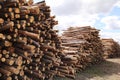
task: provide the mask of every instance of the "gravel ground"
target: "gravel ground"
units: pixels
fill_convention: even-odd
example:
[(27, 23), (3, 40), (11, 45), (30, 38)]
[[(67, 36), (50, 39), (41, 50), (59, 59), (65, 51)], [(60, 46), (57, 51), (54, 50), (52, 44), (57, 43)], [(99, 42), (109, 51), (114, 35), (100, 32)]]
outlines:
[[(100, 64), (92, 66), (88, 68), (83, 71), (76, 74), (76, 78), (73, 80), (120, 80), (120, 58), (114, 58), (112, 59), (108, 59)], [(58, 78), (58, 77), (53, 80), (71, 80), (73, 79), (63, 78)]]

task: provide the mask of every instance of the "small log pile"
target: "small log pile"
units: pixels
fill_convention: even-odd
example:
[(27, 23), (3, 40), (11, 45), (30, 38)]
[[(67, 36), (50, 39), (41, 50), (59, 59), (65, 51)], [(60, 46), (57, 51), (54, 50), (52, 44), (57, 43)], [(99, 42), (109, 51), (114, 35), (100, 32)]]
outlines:
[(28, 2), (25, 0), (0, 0), (0, 80), (42, 80), (46, 79), (47, 80), (53, 77), (53, 75), (55, 75), (57, 71), (57, 66), (59, 66), (61, 61), (60, 62), (60, 57), (58, 56), (60, 44), (60, 38), (56, 35), (57, 31), (55, 30), (53, 30), (54, 25), (58, 24), (56, 23), (58, 22), (54, 20), (55, 16), (51, 16), (50, 13), (50, 7), (46, 5), (44, 1), (35, 4), (34, 5), (32, 0), (29, 0)]
[(111, 58), (120, 56), (120, 46), (117, 42), (112, 39), (102, 39), (103, 48), (104, 52), (104, 56), (103, 54), (104, 58)]
[[(71, 67), (75, 69), (74, 73), (75, 72), (77, 71), (75, 70), (81, 70), (85, 68), (85, 67), (90, 65), (93, 64), (100, 62), (102, 59), (103, 61), (102, 53), (103, 55), (102, 45), (99, 35), (99, 30), (98, 30), (94, 28), (89, 27), (91, 26), (87, 26), (83, 27), (71, 27), (67, 29), (69, 30), (64, 31), (63, 35), (61, 36), (62, 42), (63, 54), (64, 54), (61, 58), (62, 63), (63, 61), (64, 66), (73, 66)], [(73, 78), (75, 77), (73, 75), (75, 74), (72, 74)], [(69, 71), (68, 69), (67, 71)]]

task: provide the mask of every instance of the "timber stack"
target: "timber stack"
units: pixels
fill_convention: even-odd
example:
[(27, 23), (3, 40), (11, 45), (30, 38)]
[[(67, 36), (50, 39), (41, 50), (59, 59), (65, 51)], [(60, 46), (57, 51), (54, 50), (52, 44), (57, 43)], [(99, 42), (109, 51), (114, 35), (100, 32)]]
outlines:
[(81, 70), (88, 66), (90, 66), (92, 64), (99, 63), (102, 59), (103, 61), (102, 53), (103, 55), (102, 45), (99, 35), (99, 30), (96, 29), (89, 26), (84, 26), (86, 27), (71, 27), (66, 30), (61, 37), (62, 41), (62, 45), (63, 51), (64, 56), (60, 58), (62, 59), (61, 60), (65, 65), (70, 66), (76, 70), (74, 71), (78, 70)]
[(103, 58), (108, 58), (119, 57), (120, 55), (120, 47), (119, 43), (115, 41), (112, 39), (102, 39), (103, 48), (104, 52), (103, 56), (105, 57)]
[(58, 22), (54, 20), (55, 16), (51, 16), (50, 13), (50, 7), (46, 5), (44, 1), (37, 3), (33, 4), (33, 2), (32, 0), (28, 0), (28, 2), (25, 0), (0, 0), (0, 80), (44, 80), (46, 79), (47, 80), (53, 77), (57, 72), (57, 65), (58, 67), (61, 63), (60, 57), (58, 56), (60, 44), (60, 39), (57, 35), (57, 31), (55, 30), (53, 30), (54, 25), (58, 24), (56, 23)]

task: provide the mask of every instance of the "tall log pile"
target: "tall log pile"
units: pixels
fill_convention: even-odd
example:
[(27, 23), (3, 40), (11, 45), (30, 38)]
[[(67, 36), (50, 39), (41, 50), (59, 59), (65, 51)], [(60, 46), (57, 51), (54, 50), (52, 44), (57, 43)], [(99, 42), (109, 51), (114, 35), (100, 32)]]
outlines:
[(102, 39), (103, 48), (104, 52), (104, 58), (111, 58), (120, 56), (120, 46), (117, 42), (112, 39)]
[(103, 48), (99, 35), (99, 30), (98, 30), (94, 28), (89, 27), (91, 26), (86, 26), (84, 27), (71, 27), (66, 30), (61, 37), (62, 41), (63, 53), (64, 54), (61, 58), (61, 60), (64, 64), (64, 66), (73, 66), (71, 67), (75, 69), (75, 71), (78, 70), (84, 69), (85, 67), (95, 63), (101, 62), (99, 61), (103, 60), (102, 54), (103, 54), (102, 46)]
[(56, 74), (57, 70), (57, 66), (59, 66), (61, 62), (60, 59), (60, 57), (58, 56), (60, 44), (60, 40), (56, 33), (58, 32), (54, 30), (53, 29), (54, 25), (58, 24), (56, 23), (58, 22), (54, 20), (55, 16), (51, 16), (50, 13), (50, 7), (46, 5), (44, 1), (35, 4), (34, 5), (32, 0), (29, 0), (28, 2), (25, 0), (0, 0), (0, 80), (42, 80), (46, 79), (47, 80), (51, 78), (52, 76)]

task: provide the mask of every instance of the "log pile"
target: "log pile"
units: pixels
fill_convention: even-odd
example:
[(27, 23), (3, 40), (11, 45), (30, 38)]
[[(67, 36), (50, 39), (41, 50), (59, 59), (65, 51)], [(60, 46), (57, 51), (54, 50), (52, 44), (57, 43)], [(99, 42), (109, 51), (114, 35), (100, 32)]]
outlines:
[(34, 5), (32, 0), (29, 0), (28, 2), (25, 0), (0, 0), (0, 80), (42, 80), (46, 79), (47, 80), (53, 77), (53, 75), (55, 75), (57, 71), (57, 66), (59, 66), (61, 61), (60, 62), (60, 57), (58, 56), (60, 44), (60, 38), (56, 35), (57, 31), (55, 30), (53, 30), (54, 25), (58, 24), (56, 23), (58, 22), (54, 20), (55, 16), (51, 16), (50, 13), (50, 7), (46, 5), (44, 1), (35, 4)]
[(112, 39), (102, 39), (103, 48), (104, 52), (104, 58), (111, 58), (120, 56), (120, 46), (117, 42)]
[[(54, 20), (55, 16), (51, 16), (50, 13), (51, 12), (50, 7), (45, 4), (45, 0), (38, 3), (33, 4), (33, 0), (0, 0), (0, 80), (48, 80), (52, 79), (55, 75), (63, 77), (75, 78), (75, 74), (77, 70), (80, 70), (92, 64), (100, 62), (103, 58), (102, 53), (103, 55), (102, 45), (101, 41), (99, 37), (99, 30), (89, 27), (91, 26), (82, 27), (70, 28), (64, 32), (61, 38), (57, 35), (58, 30), (53, 30), (54, 24), (55, 26), (58, 22)], [(113, 44), (118, 48), (116, 43)], [(62, 37), (62, 42), (61, 40)], [(62, 48), (61, 46), (62, 43)]]
[[(100, 62), (102, 59), (103, 61), (102, 54), (103, 54), (102, 45), (99, 35), (99, 30), (98, 30), (94, 28), (89, 27), (91, 26), (87, 26), (83, 27), (71, 27), (66, 30), (61, 37), (62, 41), (63, 54), (64, 54), (61, 58), (61, 60), (64, 64), (64, 66), (73, 66), (71, 67), (75, 69), (75, 71), (78, 70), (84, 69), (86, 67), (92, 64), (94, 64)], [(74, 75), (73, 73), (72, 75)]]

